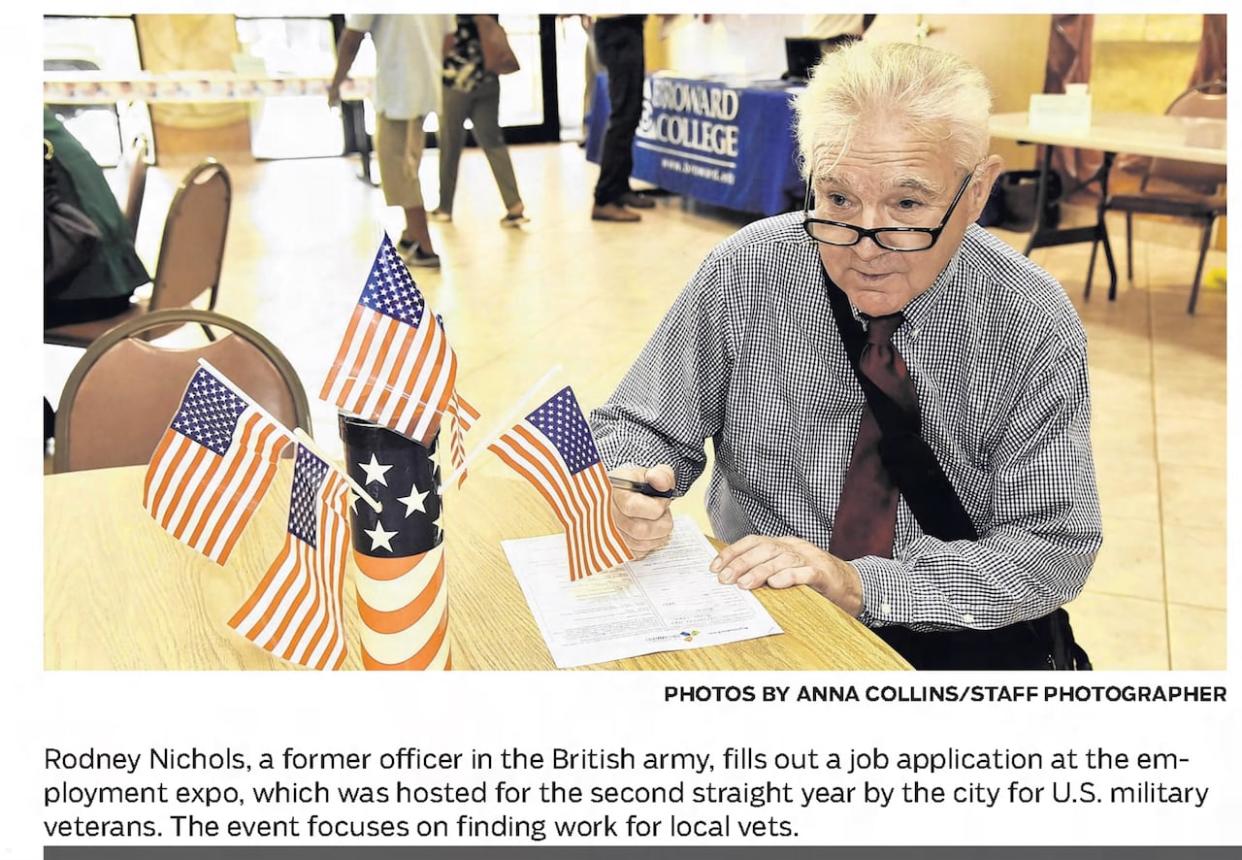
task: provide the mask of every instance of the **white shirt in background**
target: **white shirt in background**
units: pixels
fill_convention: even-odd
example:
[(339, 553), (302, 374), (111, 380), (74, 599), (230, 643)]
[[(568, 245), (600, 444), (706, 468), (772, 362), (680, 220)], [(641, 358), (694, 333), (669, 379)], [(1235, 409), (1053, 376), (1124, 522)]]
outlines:
[(376, 112), (392, 119), (409, 119), (437, 111), (441, 86), (440, 75), (443, 37), (455, 28), (454, 15), (414, 15), (354, 14), (346, 16), (346, 27), (351, 30), (370, 33), (376, 52), (376, 78), (373, 105)]
[(826, 39), (844, 35), (863, 36), (863, 14), (808, 14), (803, 17), (803, 31), (802, 36)]

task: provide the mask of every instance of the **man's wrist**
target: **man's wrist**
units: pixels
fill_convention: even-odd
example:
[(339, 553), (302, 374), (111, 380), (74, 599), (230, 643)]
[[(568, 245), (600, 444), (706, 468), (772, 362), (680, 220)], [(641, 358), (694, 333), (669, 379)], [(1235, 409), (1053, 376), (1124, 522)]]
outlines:
[(836, 575), (836, 594), (833, 599), (836, 604), (853, 617), (857, 618), (863, 610), (863, 593), (861, 577), (856, 569), (849, 561), (833, 557)]

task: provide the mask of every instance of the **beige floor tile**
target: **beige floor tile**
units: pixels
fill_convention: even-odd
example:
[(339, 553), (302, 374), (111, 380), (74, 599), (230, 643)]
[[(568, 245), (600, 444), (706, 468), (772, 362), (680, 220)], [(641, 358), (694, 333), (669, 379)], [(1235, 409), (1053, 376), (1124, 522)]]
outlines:
[(1226, 432), (1226, 380), (1223, 372), (1213, 378), (1205, 378), (1184, 374), (1170, 374), (1166, 372), (1157, 377), (1153, 387), (1154, 404), (1158, 423), (1160, 418), (1167, 415), (1193, 416), (1208, 426), (1216, 426), (1223, 436)]
[(1226, 495), (1225, 473), (1223, 469), (1173, 464), (1159, 464), (1162, 517), (1163, 523), (1204, 528), (1225, 529)]
[(1160, 496), (1158, 472), (1154, 460), (1117, 458), (1112, 457), (1097, 447), (1095, 452), (1097, 485), (1102, 511), (1111, 516), (1157, 524), (1160, 522)]
[(1115, 423), (1118, 416), (1133, 416), (1153, 401), (1153, 383), (1149, 372), (1115, 369), (1103, 360), (1090, 355), (1088, 359), (1093, 422), (1099, 424)]
[(1085, 588), (1088, 592), (1144, 598), (1150, 600), (1163, 601), (1165, 593), (1162, 537), (1149, 520), (1117, 517), (1105, 513), (1103, 520), (1104, 541)]
[(1170, 649), (1172, 668), (1176, 670), (1225, 670), (1227, 661), (1226, 616), (1225, 611), (1169, 604)]
[(1154, 460), (1156, 451), (1154, 419), (1150, 404), (1138, 403), (1129, 408), (1094, 413), (1092, 417), (1092, 428), (1091, 433), (1094, 451), (1100, 460)]
[(1095, 668), (1101, 670), (1123, 669), (1128, 670), (1163, 670), (1169, 668), (1169, 655), (1164, 603), (1130, 597), (1097, 594), (1086, 592), (1068, 606), (1076, 639), (1087, 651)]
[(1168, 601), (1221, 610), (1226, 608), (1227, 574), (1226, 561), (1227, 535), (1224, 530), (1212, 528), (1199, 528), (1169, 523), (1163, 529)]
[(1175, 411), (1157, 413), (1156, 420), (1157, 461), (1161, 463), (1224, 468), (1226, 448), (1226, 427), (1223, 405), (1214, 417)]

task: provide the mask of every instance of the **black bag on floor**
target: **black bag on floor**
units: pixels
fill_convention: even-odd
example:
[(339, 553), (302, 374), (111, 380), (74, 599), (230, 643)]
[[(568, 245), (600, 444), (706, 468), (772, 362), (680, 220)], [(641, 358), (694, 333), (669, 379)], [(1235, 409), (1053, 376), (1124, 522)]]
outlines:
[[(1040, 171), (1036, 170), (1005, 171), (1000, 175), (993, 189), (993, 194), (999, 201), (998, 221), (991, 225), (1019, 232), (1027, 232), (1034, 228)], [(1046, 227), (1056, 227), (1059, 222), (1059, 206), (1063, 193), (1063, 182), (1057, 171), (1050, 171), (1048, 178), (1048, 192), (1044, 210), (1044, 222)]]

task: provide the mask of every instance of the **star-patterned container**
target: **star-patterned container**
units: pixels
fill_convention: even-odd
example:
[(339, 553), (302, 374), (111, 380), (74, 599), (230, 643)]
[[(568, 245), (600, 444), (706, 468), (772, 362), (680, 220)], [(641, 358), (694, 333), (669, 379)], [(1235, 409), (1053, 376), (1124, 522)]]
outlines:
[(378, 515), (363, 499), (354, 500), (350, 510), (354, 558), (358, 566), (357, 595), (362, 627), (362, 660), (367, 670), (415, 670), (451, 668), (447, 596), (443, 551), (441, 475), (436, 439), (429, 448), (377, 424), (341, 413), (339, 424), (350, 476), (383, 506)]

